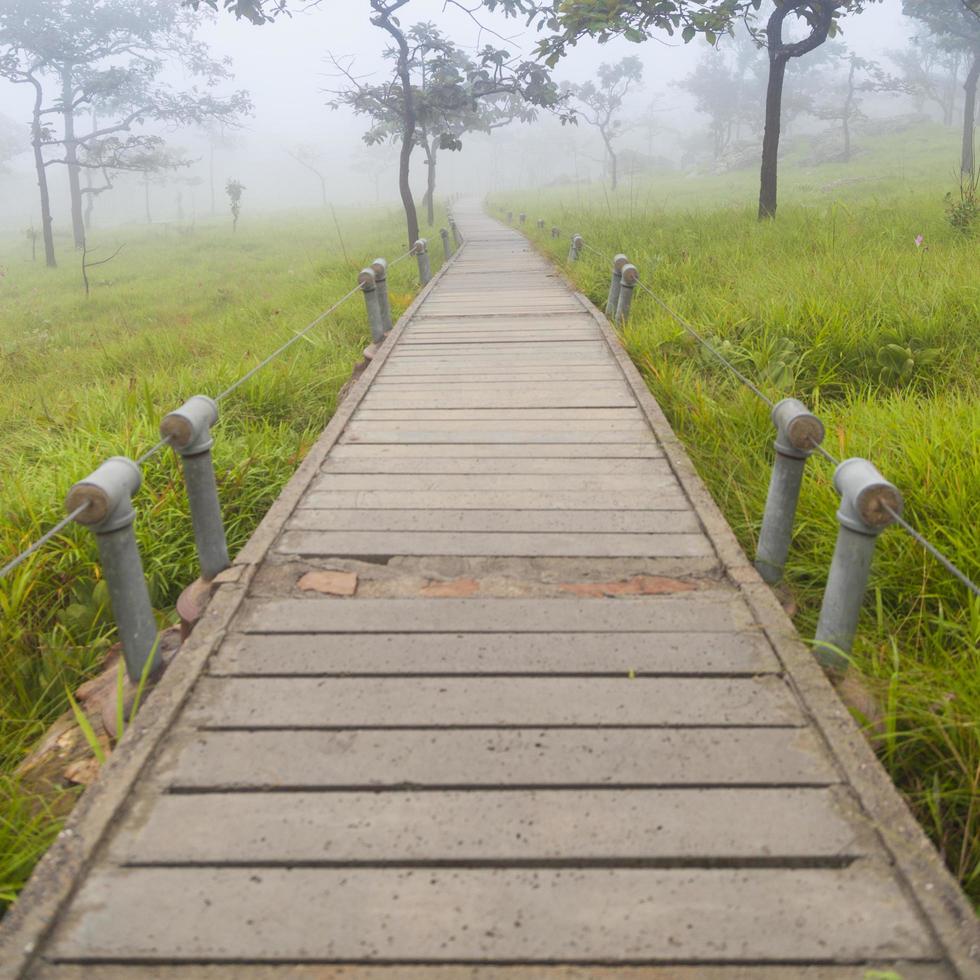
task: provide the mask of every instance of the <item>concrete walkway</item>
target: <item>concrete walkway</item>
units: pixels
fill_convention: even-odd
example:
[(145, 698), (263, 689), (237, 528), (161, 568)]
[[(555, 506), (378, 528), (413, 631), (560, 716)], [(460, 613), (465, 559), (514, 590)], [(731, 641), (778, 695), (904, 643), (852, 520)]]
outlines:
[(218, 590), (201, 624), (141, 715), (142, 738), (125, 740), (6, 924), (2, 976), (57, 978), (492, 978), (865, 978), (872, 969), (897, 971), (903, 980), (978, 976), (975, 919), (774, 599), (749, 565), (604, 320), (513, 232), (468, 207), (457, 214), (469, 244), (401, 322)]

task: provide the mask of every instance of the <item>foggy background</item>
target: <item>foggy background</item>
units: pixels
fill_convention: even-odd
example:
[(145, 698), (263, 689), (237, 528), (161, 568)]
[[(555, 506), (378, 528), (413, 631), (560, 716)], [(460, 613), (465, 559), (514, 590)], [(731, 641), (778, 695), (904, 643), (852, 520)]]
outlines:
[[(256, 109), (240, 128), (206, 133), (199, 129), (154, 130), (195, 160), (191, 167), (149, 177), (120, 174), (113, 190), (96, 198), (93, 229), (126, 222), (190, 222), (228, 213), (225, 180), (238, 178), (245, 186), (244, 213), (321, 205), (320, 180), (288, 155), (303, 145), (313, 148), (327, 177), (329, 201), (339, 207), (397, 201), (396, 148), (366, 147), (360, 138), (369, 124), (346, 110), (330, 110), (328, 89), (342, 87), (325, 55), (353, 56), (353, 73), (378, 82), (390, 73), (382, 58), (389, 36), (370, 24), (367, 0), (326, 0), (318, 7), (259, 27), (226, 15), (202, 17), (201, 34), (217, 57), (230, 56), (236, 76), (217, 91), (248, 90)], [(632, 128), (620, 138), (621, 149), (658, 159), (661, 166), (691, 168), (698, 155), (695, 134), (705, 132), (709, 120), (694, 111), (694, 99), (675, 85), (712, 52), (700, 38), (689, 44), (665, 37), (638, 45), (616, 39), (604, 45), (582, 40), (559, 64), (554, 79), (578, 83), (593, 78), (601, 62), (615, 62), (628, 55), (639, 57), (644, 65), (643, 85), (631, 97)], [(461, 152), (440, 152), (438, 197), (458, 191), (483, 193), (506, 187), (602, 179), (604, 154), (598, 132), (583, 123), (567, 128), (544, 112), (536, 123), (510, 126), (491, 135), (467, 134)], [(38, 223), (36, 187), (27, 140), (32, 91), (0, 79), (0, 122), (23, 129), (24, 152), (0, 168), (0, 232), (19, 231)], [(429, 20), (470, 53), (487, 42), (529, 57), (537, 35), (518, 22), (479, 12), (480, 21), (508, 38), (506, 43), (484, 31), (459, 9), (444, 10), (441, 0), (415, 0), (401, 12), (403, 26)], [(878, 60), (887, 71), (898, 72), (887, 60), (886, 50), (907, 47), (917, 25), (902, 16), (900, 0), (888, 0), (844, 21), (843, 44), (862, 57)], [(70, 227), (64, 167), (48, 167), (56, 235)], [(870, 116), (893, 116), (918, 111), (908, 96), (867, 96), (862, 109)], [(804, 118), (783, 129), (791, 139), (795, 132), (828, 128), (832, 123)], [(418, 149), (413, 157), (413, 184), (419, 199), (424, 191), (424, 168)], [(788, 78), (807, 72), (808, 58), (790, 62)], [(179, 73), (169, 78), (180, 85)]]

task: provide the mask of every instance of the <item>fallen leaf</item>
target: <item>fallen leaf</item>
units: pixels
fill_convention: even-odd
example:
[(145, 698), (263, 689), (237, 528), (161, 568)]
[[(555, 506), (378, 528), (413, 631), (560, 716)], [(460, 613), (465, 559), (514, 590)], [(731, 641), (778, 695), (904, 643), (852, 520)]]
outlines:
[(583, 597), (596, 597), (626, 595), (658, 595), (692, 591), (697, 588), (696, 584), (666, 577), (641, 575), (626, 580), (598, 583), (567, 583), (560, 586), (561, 590)]
[(427, 597), (446, 598), (471, 596), (479, 590), (479, 582), (471, 578), (460, 578), (446, 581), (434, 581), (430, 582), (420, 590), (420, 594)]
[(316, 591), (323, 594), (349, 597), (354, 595), (357, 587), (357, 574), (351, 572), (329, 571), (312, 571), (302, 575), (297, 584), (298, 588), (305, 591)]

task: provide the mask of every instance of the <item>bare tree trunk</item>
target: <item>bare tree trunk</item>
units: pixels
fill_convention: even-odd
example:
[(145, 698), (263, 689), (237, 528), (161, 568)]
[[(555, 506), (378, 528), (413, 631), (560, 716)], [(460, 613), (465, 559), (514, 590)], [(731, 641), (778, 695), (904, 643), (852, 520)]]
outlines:
[(75, 137), (72, 74), (72, 66), (66, 64), (62, 69), (61, 75), (62, 85), (62, 109), (64, 132), (65, 157), (67, 165), (74, 244), (76, 249), (85, 247), (85, 225), (83, 213), (80, 172), (78, 161), (78, 143)]
[(215, 158), (214, 139), (212, 134), (210, 145), (209, 164), (210, 200), (210, 212), (211, 216), (216, 216), (215, 179), (214, 156)]
[(44, 245), (46, 264), (50, 269), (57, 266), (54, 248), (50, 199), (46, 169), (43, 154), (43, 131), (41, 123), (41, 112), (43, 101), (43, 91), (39, 82), (32, 76), (28, 76), (28, 80), (34, 86), (35, 94), (32, 122), (32, 147), (40, 198), (41, 228)]
[(600, 135), (602, 136), (609, 159), (609, 166), (611, 190), (616, 191), (618, 184), (618, 159), (613, 149), (611, 141), (606, 133), (605, 129), (600, 129)]
[(150, 207), (150, 183), (148, 177), (144, 177), (144, 199), (146, 223), (148, 224), (152, 224), (152, 217)]
[(976, 50), (973, 61), (964, 86), (965, 96), (961, 169), (962, 175), (973, 176), (976, 165), (975, 152), (975, 134), (977, 107), (977, 92), (980, 81), (980, 50)]
[(410, 164), (416, 138), (417, 118), (409, 65), (410, 55), (408, 43), (397, 23), (392, 21), (392, 11), (385, 9), (384, 0), (369, 0), (378, 17), (373, 22), (391, 35), (398, 48), (397, 71), (402, 89), (402, 137), (399, 161), (399, 189), (406, 219), (409, 248), (419, 239), (419, 226), (417, 212), (410, 184)]
[(850, 120), (853, 109), (855, 86), (854, 82), (856, 70), (855, 56), (851, 55), (850, 68), (848, 76), (848, 88), (842, 115), (842, 124), (844, 144), (844, 162), (851, 162), (851, 143)]
[(770, 67), (767, 90), (765, 121), (760, 182), (759, 219), (775, 218), (778, 198), (778, 159), (781, 122), (781, 103), (788, 58), (778, 54), (770, 55)]
[(431, 144), (426, 146), (427, 182), (427, 187), (424, 202), (426, 209), (427, 224), (431, 228), (434, 224), (434, 195), (436, 184), (437, 146), (434, 139)]
[(319, 180), (320, 180), (321, 190), (322, 205), (324, 208), (327, 207), (328, 202), (327, 197), (327, 193), (326, 180), (322, 175), (318, 174)]

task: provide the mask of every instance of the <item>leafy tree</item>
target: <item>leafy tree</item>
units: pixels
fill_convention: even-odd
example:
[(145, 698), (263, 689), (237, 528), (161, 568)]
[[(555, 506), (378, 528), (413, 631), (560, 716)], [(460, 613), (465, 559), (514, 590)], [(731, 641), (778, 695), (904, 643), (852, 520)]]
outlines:
[(903, 10), (906, 15), (920, 21), (934, 36), (938, 44), (949, 51), (959, 51), (963, 53), (969, 65), (964, 85), (965, 96), (961, 160), (961, 173), (968, 177), (974, 174), (976, 168), (975, 141), (978, 84), (980, 84), (980, 0), (903, 0)]
[[(738, 19), (753, 23), (762, 5), (762, 0), (609, 0), (601, 4), (553, 0), (549, 11), (539, 22), (555, 32), (539, 43), (539, 51), (552, 65), (583, 36), (593, 36), (602, 42), (618, 35), (632, 41), (642, 41), (657, 29), (672, 35), (679, 33), (686, 43), (701, 35), (713, 45), (722, 33), (731, 33)], [(865, 6), (878, 0), (781, 0), (769, 15), (765, 29), (757, 32), (765, 42), (769, 60), (759, 205), (759, 218), (775, 217), (777, 204), (778, 156), (786, 68), (791, 60), (809, 54), (838, 32), (840, 19), (844, 14), (860, 12)], [(790, 41), (784, 35), (789, 23), (802, 26), (805, 32), (801, 39)], [(976, 3), (980, 0), (961, 0), (965, 3)]]
[[(333, 107), (344, 105), (372, 121), (364, 140), (369, 144), (390, 141), (399, 142), (399, 187), (410, 243), (419, 237), (419, 222), (410, 184), (411, 157), (416, 146), (423, 146), (429, 170), (427, 201), (431, 219), (437, 153), (441, 149), (459, 150), (464, 132), (492, 128), (504, 116), (512, 115), (517, 110), (501, 108), (519, 102), (540, 106), (556, 106), (562, 98), (548, 71), (535, 62), (513, 60), (508, 51), (487, 45), (473, 59), (463, 53), (429, 23), (403, 29), (393, 13), (410, 0), (368, 0), (374, 13), (370, 22), (388, 33), (393, 42), (384, 52), (393, 69), (390, 79), (377, 84), (364, 84), (352, 74), (350, 67), (333, 60), (348, 86), (334, 94)], [(529, 107), (524, 118), (532, 117)]]
[(245, 187), (238, 179), (229, 179), (226, 184), (226, 193), (229, 199), (230, 208), (233, 218), (233, 232), (237, 230), (237, 225), (239, 220), (241, 207), (241, 200)]
[(852, 125), (865, 117), (861, 109), (863, 94), (870, 92), (888, 92), (895, 93), (908, 91), (908, 87), (901, 81), (887, 74), (877, 62), (859, 57), (855, 53), (844, 50), (836, 56), (847, 67), (844, 76), (821, 86), (824, 102), (813, 109), (814, 114), (820, 118), (841, 123), (844, 162), (850, 162), (852, 155)]
[(911, 45), (904, 49), (892, 49), (887, 52), (889, 60), (898, 68), (906, 91), (916, 99), (919, 111), (923, 111), (925, 101), (933, 102), (941, 110), (943, 125), (953, 126), (958, 102), (958, 91), (961, 85), (961, 75), (966, 59), (963, 49), (948, 49), (942, 46), (933, 35), (926, 34), (912, 39)]
[(598, 71), (598, 84), (590, 80), (582, 84), (569, 86), (569, 91), (576, 105), (577, 114), (589, 124), (597, 129), (603, 141), (607, 157), (611, 187), (615, 191), (618, 184), (618, 160), (613, 141), (625, 130), (619, 114), (631, 89), (641, 85), (643, 66), (639, 58), (630, 55), (614, 65), (602, 64)]
[[(246, 94), (241, 92), (224, 99), (213, 94), (213, 86), (229, 77), (227, 65), (211, 58), (205, 45), (195, 39), (196, 19), (168, 0), (6, 0), (0, 11), (0, 50), (6, 55), (6, 77), (34, 85), (37, 97), (34, 121), (34, 141), (39, 149), (38, 167), (63, 163), (68, 171), (72, 224), (76, 248), (85, 244), (81, 178), (87, 151), (98, 141), (117, 136), (116, 152), (124, 157), (127, 152), (143, 153), (146, 148), (140, 135), (130, 135), (134, 127), (151, 120), (185, 124), (211, 118), (233, 119), (250, 108)], [(167, 65), (175, 64), (204, 84), (204, 90), (176, 91), (162, 78)], [(85, 132), (81, 125), (80, 112), (94, 109), (106, 122)], [(59, 146), (62, 157), (49, 158), (46, 150)], [(58, 120), (59, 133), (49, 119)]]

